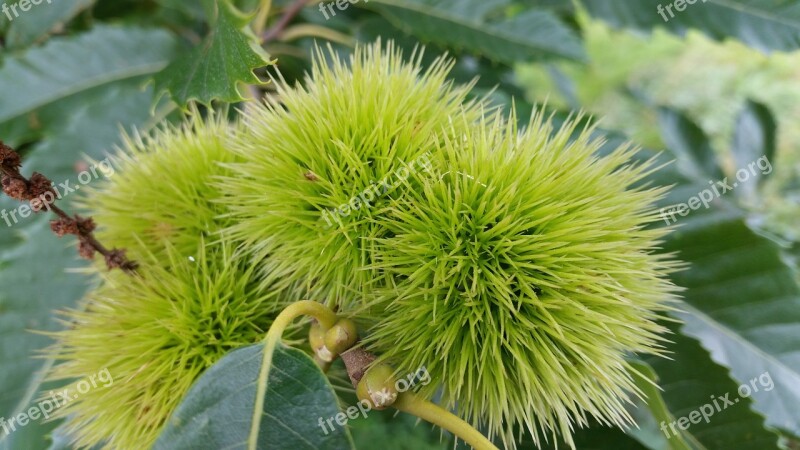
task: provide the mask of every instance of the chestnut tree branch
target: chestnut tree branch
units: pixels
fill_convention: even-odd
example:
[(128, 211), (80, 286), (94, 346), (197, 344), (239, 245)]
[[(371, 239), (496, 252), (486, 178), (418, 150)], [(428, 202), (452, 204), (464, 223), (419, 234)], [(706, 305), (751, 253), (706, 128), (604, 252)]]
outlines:
[(301, 12), (308, 2), (308, 0), (297, 0), (286, 8), (282, 16), (276, 24), (261, 35), (261, 39), (262, 43), (266, 43), (278, 38), (291, 21)]
[(92, 260), (97, 252), (105, 258), (106, 265), (110, 270), (118, 268), (129, 273), (135, 272), (137, 267), (136, 263), (127, 259), (124, 249), (108, 249), (98, 241), (94, 235), (96, 226), (92, 218), (84, 218), (78, 215), (71, 216), (54, 204), (57, 196), (54, 190), (52, 181), (40, 173), (34, 172), (29, 180), (20, 173), (21, 163), (21, 157), (15, 150), (0, 141), (0, 184), (4, 193), (10, 197), (21, 202), (29, 202), (32, 210), (36, 213), (46, 210), (55, 214), (58, 219), (50, 221), (51, 229), (57, 236), (62, 237), (68, 234), (77, 236), (79, 243), (79, 254), (86, 259)]

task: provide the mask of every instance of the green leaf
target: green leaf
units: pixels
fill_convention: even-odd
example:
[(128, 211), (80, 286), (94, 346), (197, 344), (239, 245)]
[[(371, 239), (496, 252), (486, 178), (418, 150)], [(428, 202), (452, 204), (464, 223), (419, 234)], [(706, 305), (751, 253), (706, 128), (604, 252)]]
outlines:
[(667, 438), (659, 428), (659, 422), (653, 413), (649, 408), (647, 402), (639, 398), (633, 397), (632, 402), (627, 409), (637, 426), (630, 428), (627, 432), (631, 437), (650, 450), (671, 450), (670, 444)]
[[(619, 428), (605, 426), (597, 424), (589, 428), (575, 429), (573, 436), (576, 449), (583, 450), (606, 450), (613, 449), (636, 450), (645, 450), (648, 448), (637, 442), (629, 435)], [(541, 447), (537, 447), (534, 442), (526, 436), (517, 447), (518, 450), (547, 450), (566, 449), (570, 448), (565, 442), (559, 441), (557, 446), (553, 443), (542, 442)], [(459, 448), (468, 449), (468, 445)]]
[[(676, 253), (678, 259), (687, 263), (688, 268), (672, 275), (675, 284), (685, 289), (678, 317), (686, 322), (680, 332), (699, 341), (716, 363), (729, 368), (733, 378), (741, 384), (746, 384), (768, 371), (774, 383), (774, 390), (753, 393), (753, 409), (766, 417), (766, 425), (798, 435), (800, 428), (800, 349), (800, 290), (791, 267), (782, 259), (780, 246), (747, 226), (745, 213), (724, 197), (714, 199), (709, 209), (701, 208), (692, 211), (685, 217), (678, 216), (677, 229), (668, 236), (663, 246), (664, 253)], [(683, 176), (674, 164), (652, 174), (651, 181), (654, 185), (676, 185), (660, 206), (682, 203), (710, 187), (707, 183), (690, 176)], [(622, 142), (610, 135), (605, 150), (613, 148)], [(697, 355), (686, 362), (687, 371), (700, 362)], [(643, 160), (654, 156), (653, 152), (643, 150), (639, 156)], [(671, 158), (662, 154), (659, 161)], [(679, 416), (685, 413), (670, 409)], [(680, 348), (674, 357), (685, 350)], [(655, 367), (661, 378), (665, 376)]]
[[(154, 446), (154, 450), (172, 450), (208, 448), (246, 449), (256, 402), (257, 381), (260, 375), (264, 345), (255, 345), (231, 352), (211, 368), (196, 382), (174, 414)], [(279, 345), (274, 353), (259, 431), (257, 444), (259, 449), (353, 449), (347, 428), (338, 425), (326, 434), (318, 423), (339, 414), (336, 396), (327, 379), (310, 357), (301, 351)]]
[(125, 80), (134, 79), (157, 72), (166, 66), (176, 50), (173, 38), (166, 31), (102, 26), (98, 26), (89, 32), (75, 37), (52, 39), (42, 48), (34, 48), (6, 59), (0, 73), (0, 85), (14, 88), (5, 90), (0, 99), (0, 123), (20, 117), (64, 99), (89, 90)]
[(682, 225), (666, 242), (664, 251), (677, 251), (680, 259), (690, 264), (690, 268), (674, 275), (674, 281), (687, 289), (684, 294), (686, 304), (682, 307), (686, 312), (678, 316), (685, 321), (683, 332), (701, 341), (717, 363), (727, 366), (739, 383), (747, 383), (768, 371), (775, 384), (774, 391), (754, 393), (755, 409), (766, 415), (768, 425), (796, 434), (800, 433), (800, 355), (800, 292), (792, 270), (781, 258), (780, 246), (751, 230), (746, 224), (742, 215), (733, 209), (723, 210), (715, 208), (707, 212), (697, 211), (682, 220)]
[[(19, 427), (8, 436), (0, 439), (0, 450), (16, 450), (20, 449), (45, 450), (72, 450), (71, 440), (65, 440), (66, 436), (61, 436), (60, 429), (64, 427), (64, 420), (46, 420), (41, 416), (36, 420), (32, 420), (23, 427)], [(60, 385), (54, 382), (38, 385), (38, 381), (31, 380), (30, 384), (33, 388), (40, 387), (37, 391), (37, 398), (41, 395), (49, 395), (50, 391), (57, 392)], [(36, 405), (37, 400), (31, 398), (28, 409)]]
[(674, 110), (666, 108), (659, 108), (659, 120), (663, 139), (667, 147), (676, 155), (678, 164), (682, 172), (697, 180), (702, 181), (710, 179), (719, 180), (724, 177), (716, 155), (706, 134), (693, 122), (684, 115)]
[(581, 60), (585, 58), (583, 47), (577, 35), (554, 14), (546, 10), (529, 10), (507, 18), (504, 9), (509, 7), (512, 2), (507, 0), (373, 0), (366, 5), (382, 14), (397, 27), (406, 31), (419, 39), (481, 55), (493, 60), (510, 64), (522, 61), (546, 58), (562, 58)]
[(746, 199), (755, 200), (757, 188), (772, 172), (767, 172), (763, 170), (750, 170), (759, 160), (762, 165), (754, 167), (754, 169), (766, 168), (768, 163), (770, 168), (775, 157), (777, 125), (775, 120), (768, 108), (756, 102), (748, 101), (744, 109), (737, 117), (732, 146), (733, 155), (738, 169), (748, 170), (748, 175), (754, 179), (741, 184), (741, 189), (735, 191)]
[[(52, 341), (31, 331), (57, 330), (63, 326), (54, 320), (53, 310), (74, 307), (91, 281), (81, 274), (65, 272), (70, 269), (85, 266), (78, 259), (74, 239), (57, 239), (49, 230), (49, 216), (22, 218), (10, 228), (0, 219), (0, 241), (0, 280), (0, 332), (3, 336), (0, 357), (8, 363), (0, 366), (0, 417), (8, 418), (28, 409), (35, 398), (50, 387), (40, 385), (43, 372), (50, 362), (33, 357)], [(98, 159), (119, 140), (119, 128), (147, 127), (152, 118), (148, 112), (153, 100), (153, 90), (141, 90), (142, 77), (133, 77), (103, 84), (47, 104), (32, 114), (21, 116), (9, 123), (27, 124), (29, 116), (40, 124), (37, 132), (45, 138), (29, 148), (24, 159), (23, 172), (40, 171), (59, 184), (69, 180), (73, 188), (80, 184), (75, 167), (84, 155)], [(15, 431), (9, 436), (0, 439), (0, 449), (42, 449), (50, 445), (50, 433), (59, 422), (44, 423), (40, 420)], [(0, 209), (13, 210), (21, 205), (0, 196)], [(81, 49), (75, 47), (73, 55), (88, 57), (91, 48)], [(14, 92), (27, 80), (23, 79), (9, 85), (8, 92)], [(71, 211), (68, 203), (78, 195), (74, 193), (61, 204)], [(137, 39), (138, 29), (132, 29), (130, 39)], [(147, 50), (139, 50), (139, 58), (145, 57)], [(113, 55), (107, 66), (119, 57)], [(103, 61), (97, 60), (94, 64), (103, 65)], [(169, 36), (157, 31), (157, 35)]]
[[(684, 115), (674, 110), (666, 108), (659, 108), (659, 120), (663, 139), (670, 151), (676, 155), (679, 167), (682, 172), (697, 181), (719, 180), (731, 186), (735, 194), (752, 202), (756, 200), (757, 187), (772, 171), (771, 160), (775, 157), (777, 124), (767, 107), (748, 100), (744, 109), (738, 116), (732, 143), (732, 154), (735, 165), (732, 170), (723, 171), (707, 136), (697, 125)], [(739, 171), (743, 171), (741, 178)]]
[(797, 434), (800, 429), (800, 383), (800, 300), (800, 290), (791, 267), (783, 260), (780, 245), (747, 226), (746, 214), (732, 203), (731, 192), (715, 194), (709, 184), (691, 175), (685, 180), (670, 171), (662, 171), (660, 184), (678, 183), (663, 204), (688, 203), (689, 199), (703, 194), (714, 198), (708, 209), (701, 207), (688, 213), (685, 217), (677, 216), (678, 228), (669, 235), (664, 245), (664, 252), (677, 252), (677, 258), (689, 264), (686, 269), (673, 275), (673, 282), (685, 289), (682, 310), (677, 316), (685, 322), (682, 332), (698, 340), (710, 353), (715, 362), (731, 369), (734, 379), (745, 385), (767, 371), (775, 382), (774, 392), (757, 392), (753, 396), (755, 410), (765, 415), (767, 425)]
[(160, 7), (160, 11), (159, 15), (165, 18), (169, 23), (184, 24), (188, 26), (202, 22), (205, 18), (203, 9), (202, 2), (188, 2), (184, 0), (156, 0)]
[(52, 431), (52, 443), (48, 450), (72, 450), (71, 442), (72, 442), (69, 435), (66, 431), (63, 426), (57, 428)]
[(27, 117), (21, 117), (4, 123), (0, 123), (0, 138), (7, 146), (16, 147), (23, 143), (29, 142), (36, 139), (38, 133), (33, 128)]
[[(382, 411), (371, 411), (366, 418), (360, 417), (356, 420), (350, 420), (348, 424), (355, 442), (355, 449), (367, 449), (374, 448), (376, 442), (380, 442), (381, 450), (449, 450), (453, 449), (453, 440), (451, 436), (426, 422), (422, 422), (415, 416), (404, 413), (399, 413), (394, 409), (389, 409)], [(386, 439), (387, 436), (403, 436), (403, 439)]]
[[(0, 332), (3, 336), (0, 357), (4, 362), (0, 367), (0, 417), (10, 418), (30, 408), (39, 394), (39, 387), (48, 363), (34, 357), (35, 353), (51, 343), (50, 338), (34, 333), (29, 330), (53, 331), (61, 327), (52, 314), (52, 309), (73, 307), (88, 287), (88, 279), (68, 270), (86, 266), (77, 260), (75, 250), (68, 240), (60, 240), (51, 233), (49, 226), (49, 218), (42, 216), (29, 225), (18, 230), (18, 243), (0, 253)], [(40, 443), (43, 436), (32, 433), (38, 424), (27, 426), (6, 436), (0, 429), (0, 447), (17, 448), (42, 448)], [(0, 227), (5, 228), (2, 234), (10, 233), (5, 222), (0, 221)]]
[[(130, 130), (135, 127), (140, 130), (152, 128), (160, 118), (152, 117), (149, 112), (154, 96), (153, 88), (141, 89), (142, 79), (138, 78), (115, 83), (85, 92), (78, 96), (57, 103), (42, 110), (37, 114), (41, 122), (47, 126), (44, 130), (45, 139), (32, 146), (24, 160), (23, 172), (28, 173), (35, 171), (45, 174), (57, 184), (70, 180), (72, 188), (81, 188), (84, 180), (92, 184), (104, 176), (93, 176), (78, 180), (78, 169), (87, 158), (100, 161), (109, 153), (120, 140), (120, 129)], [(78, 192), (77, 192), (64, 200), (71, 201)]]
[(647, 392), (649, 406), (656, 416), (660, 432), (667, 436), (671, 450), (684, 450), (686, 444), (680, 443), (682, 435), (692, 448), (703, 450), (734, 448), (738, 450), (779, 450), (779, 434), (765, 428), (763, 416), (752, 411), (753, 400), (737, 393), (739, 385), (732, 380), (728, 370), (712, 361), (708, 352), (694, 339), (680, 334), (677, 324), (670, 324), (675, 334), (671, 336), (672, 343), (668, 347), (670, 359), (649, 356), (646, 360), (653, 369), (644, 364), (637, 365), (637, 369), (646, 377), (657, 382), (662, 392), (650, 388)]
[(203, 43), (176, 60), (155, 77), (157, 93), (169, 92), (174, 101), (183, 106), (194, 100), (208, 105), (213, 99), (231, 103), (245, 100), (238, 88), (238, 83), (255, 84), (262, 84), (253, 71), (272, 63), (260, 47), (257, 39), (247, 27), (250, 18), (243, 15), (232, 6), (229, 0), (204, 0), (207, 16), (212, 18), (210, 22), (211, 30)]
[(800, 2), (777, 0), (697, 0), (692, 4), (687, 1), (681, 1), (683, 11), (675, 9), (674, 1), (654, 0), (587, 0), (582, 2), (591, 15), (604, 20), (616, 26), (637, 28), (648, 31), (656, 27), (664, 27), (674, 32), (682, 34), (691, 29), (697, 29), (714, 39), (736, 38), (749, 45), (764, 52), (775, 51), (791, 51), (800, 48)]
[[(12, 49), (28, 46), (41, 40), (53, 31), (62, 27), (80, 12), (92, 6), (95, 0), (40, 0), (42, 4), (36, 5), (30, 4), (30, 10), (24, 13), (19, 7), (18, 2), (14, 2), (20, 15), (11, 22), (6, 36), (7, 46)], [(13, 6), (9, 2), (9, 7)]]
[[(73, 240), (69, 238), (57, 239), (49, 229), (49, 216), (25, 218), (9, 229), (6, 222), (0, 220), (0, 227), (9, 230), (0, 232), (0, 248), (11, 250), (0, 254), (0, 283), (3, 287), (0, 297), (0, 330), (4, 345), (0, 350), (0, 358), (11, 363), (0, 366), (0, 417), (11, 417), (30, 408), (40, 392), (47, 392), (51, 387), (41, 385), (42, 375), (52, 361), (33, 358), (36, 353), (52, 343), (50, 339), (32, 332), (61, 329), (63, 324), (55, 322), (53, 310), (76, 306), (90, 280), (77, 273), (68, 272), (70, 268), (78, 268), (86, 265), (79, 261)], [(65, 138), (60, 140), (57, 134), (36, 146), (25, 165), (38, 169), (39, 162), (46, 161), (47, 173), (72, 175), (64, 178), (52, 178), (58, 182), (72, 180), (72, 187), (80, 185), (75, 176), (73, 160), (81, 157), (73, 148), (84, 148), (87, 154), (99, 153), (104, 145), (109, 145), (118, 139), (118, 125), (112, 118), (120, 118), (121, 123), (130, 124), (135, 117), (134, 111), (125, 121), (121, 117), (127, 106), (146, 117), (153, 93), (142, 93), (135, 84), (125, 88), (103, 90), (102, 95), (80, 96), (88, 101), (98, 102), (84, 104), (98, 107), (98, 114), (89, 118), (81, 114), (63, 118), (63, 128), (49, 128)], [(39, 421), (32, 422), (0, 441), (0, 449), (47, 448), (50, 433), (59, 423)], [(16, 208), (20, 205), (4, 198), (0, 205), (4, 209)], [(70, 130), (92, 130), (95, 135), (87, 133), (71, 134)], [(78, 147), (59, 148), (58, 142), (67, 142)], [(105, 139), (113, 133), (114, 139), (94, 141), (94, 137)], [(63, 208), (74, 194), (62, 203)], [(118, 102), (111, 106), (107, 100)]]

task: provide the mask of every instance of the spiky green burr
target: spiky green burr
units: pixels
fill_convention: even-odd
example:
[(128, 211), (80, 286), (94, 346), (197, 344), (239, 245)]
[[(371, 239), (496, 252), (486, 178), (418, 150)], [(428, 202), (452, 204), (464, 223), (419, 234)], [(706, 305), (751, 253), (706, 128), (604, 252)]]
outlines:
[(217, 115), (204, 120), (195, 115), (182, 126), (165, 126), (150, 134), (127, 137), (126, 145), (115, 158), (115, 172), (106, 183), (92, 188), (83, 201), (100, 225), (99, 237), (111, 246), (123, 247), (140, 266), (134, 275), (98, 271), (99, 285), (88, 294), (80, 309), (65, 312), (65, 330), (56, 334), (50, 355), (60, 362), (49, 376), (56, 380), (83, 379), (106, 369), (115, 380), (113, 386), (91, 390), (57, 411), (79, 446), (121, 449), (149, 448), (189, 387), (201, 374), (231, 350), (260, 341), (285, 303), (279, 290), (261, 290), (259, 272), (244, 258), (239, 257), (235, 246), (220, 233), (225, 206), (218, 201), (222, 195), (211, 183), (227, 171), (222, 165), (236, 160), (227, 143), (235, 127)]
[(99, 387), (82, 394), (57, 411), (57, 417), (65, 418), (67, 429), (79, 447), (113, 449), (150, 448), (168, 419), (198, 377), (227, 353), (237, 348), (259, 342), (267, 332), (274, 318), (284, 306), (274, 292), (259, 291), (256, 272), (245, 260), (236, 257), (232, 246), (224, 243), (206, 246), (201, 243), (190, 260), (173, 246), (167, 246), (161, 255), (140, 259), (137, 275), (131, 276), (120, 272), (102, 273), (102, 284), (88, 295), (82, 308), (68, 311), (64, 314), (68, 329), (54, 334), (56, 341), (49, 354), (61, 362), (53, 370), (49, 378), (60, 380), (78, 379), (68, 386), (71, 392), (78, 393), (76, 383), (106, 369), (115, 382), (107, 388)]
[(591, 139), (592, 130), (578, 129), (577, 122), (567, 122), (558, 130), (539, 112), (522, 132), (499, 118), (471, 128), (465, 139), (440, 139), (432, 160), (435, 173), (422, 181), (421, 189), (407, 191), (392, 203), (381, 221), (390, 233), (377, 240), (380, 250), (377, 264), (393, 282), (379, 292), (387, 311), (368, 339), (370, 347), (405, 374), (426, 366), (445, 402), (513, 447), (519, 429), (527, 430), (538, 443), (543, 434), (562, 435), (570, 444), (572, 427), (586, 425), (590, 418), (624, 427), (632, 422), (624, 407), (628, 394), (637, 392), (625, 358), (629, 353), (661, 354), (665, 329), (657, 323), (673, 302), (676, 289), (666, 278), (677, 265), (656, 251), (667, 230), (649, 226), (658, 219), (652, 205), (666, 190), (641, 186), (641, 182), (654, 167), (652, 163), (633, 164), (634, 151), (625, 146), (604, 157), (595, 155), (602, 143)]
[(228, 123), (219, 113), (205, 120), (196, 113), (180, 126), (164, 125), (150, 133), (124, 136), (124, 147), (112, 157), (114, 173), (108, 180), (88, 188), (82, 200), (83, 206), (100, 226), (97, 232), (98, 239), (110, 246), (127, 249), (129, 257), (135, 260), (151, 253), (163, 255), (166, 242), (187, 257), (197, 252), (198, 242), (218, 240), (222, 222), (219, 218), (225, 211), (225, 206), (217, 201), (222, 195), (213, 181), (227, 172), (221, 165), (235, 161), (237, 156), (230, 150), (230, 138), (240, 125)]
[(446, 79), (453, 62), (442, 58), (423, 69), (421, 54), (414, 54), (408, 63), (394, 46), (377, 44), (359, 47), (349, 62), (318, 50), (304, 86), (291, 86), (279, 79), (275, 81), (278, 100), (248, 110), (250, 115), (245, 118), (246, 131), (240, 134), (234, 147), (241, 161), (229, 166), (233, 173), (219, 185), (228, 195), (226, 201), (231, 211), (229, 232), (243, 243), (253, 260), (263, 268), (267, 281), (280, 286), (297, 285), (297, 295), (346, 308), (367, 299), (367, 293), (382, 277), (371, 264), (376, 239), (384, 236), (385, 229), (378, 220), (392, 200), (400, 197), (428, 174), (428, 161), (438, 136), (458, 136), (479, 119), (482, 105), (465, 101), (469, 87), (455, 86)]

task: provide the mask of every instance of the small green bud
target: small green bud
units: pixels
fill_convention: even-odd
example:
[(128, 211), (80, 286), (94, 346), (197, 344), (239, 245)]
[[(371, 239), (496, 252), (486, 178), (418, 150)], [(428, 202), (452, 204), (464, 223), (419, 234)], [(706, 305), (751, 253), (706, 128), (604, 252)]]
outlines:
[(395, 386), (394, 369), (387, 365), (383, 364), (379, 364), (368, 369), (358, 384), (356, 391), (357, 396), (360, 400), (369, 402), (373, 409), (380, 410), (386, 409), (396, 401), (398, 394), (397, 390)]
[(323, 329), (316, 321), (311, 327), (309, 334), (309, 340), (311, 347), (315, 354), (317, 359), (322, 363), (330, 363), (335, 359), (336, 355), (332, 354), (326, 346), (325, 343), (325, 337), (328, 330)]
[(325, 333), (324, 340), (324, 345), (332, 354), (337, 356), (349, 349), (356, 343), (358, 336), (356, 326), (351, 320), (343, 319), (337, 322), (332, 328)]
[(316, 353), (320, 349), (325, 346), (325, 338), (326, 332), (318, 322), (314, 321), (311, 326), (309, 332), (309, 342), (312, 349)]

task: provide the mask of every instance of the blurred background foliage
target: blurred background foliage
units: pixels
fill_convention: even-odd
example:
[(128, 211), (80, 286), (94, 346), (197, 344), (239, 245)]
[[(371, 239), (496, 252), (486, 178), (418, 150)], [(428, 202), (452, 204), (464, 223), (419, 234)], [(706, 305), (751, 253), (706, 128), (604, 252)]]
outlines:
[(800, 202), (800, 127), (795, 126), (800, 117), (800, 54), (779, 52), (767, 55), (735, 40), (716, 42), (696, 30), (679, 37), (658, 28), (650, 35), (612, 28), (602, 21), (587, 18), (580, 24), (590, 62), (583, 64), (569, 62), (522, 64), (516, 65), (516, 72), (529, 100), (533, 102), (547, 102), (558, 108), (582, 108), (596, 116), (605, 128), (623, 133), (645, 147), (662, 148), (666, 146), (661, 136), (658, 115), (653, 105), (660, 105), (682, 111), (706, 133), (726, 165), (735, 164), (727, 151), (731, 146), (738, 112), (751, 100), (767, 105), (778, 121), (777, 150), (781, 163), (768, 187), (765, 202), (749, 205), (764, 216), (768, 227), (794, 241), (799, 238)]

